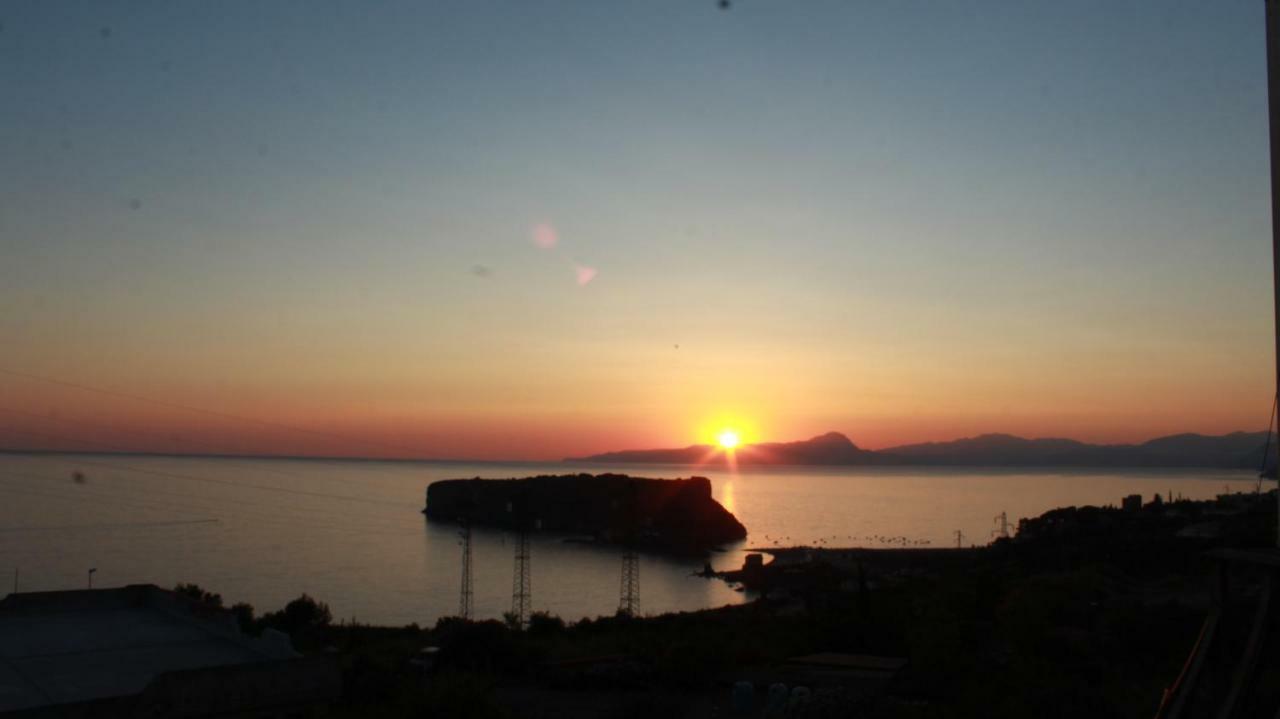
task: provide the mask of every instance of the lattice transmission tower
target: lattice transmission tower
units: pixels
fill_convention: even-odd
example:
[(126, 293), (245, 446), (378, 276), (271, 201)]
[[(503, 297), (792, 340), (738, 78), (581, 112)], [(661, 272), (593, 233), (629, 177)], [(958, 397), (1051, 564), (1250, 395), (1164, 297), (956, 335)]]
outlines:
[(635, 548), (638, 526), (638, 489), (634, 480), (629, 480), (626, 503), (623, 512), (625, 551), (623, 555), (620, 588), (620, 598), (618, 612), (628, 616), (637, 616), (640, 609), (640, 581), (639, 558)]
[(640, 584), (639, 558), (633, 547), (628, 546), (622, 558), (622, 567), (620, 593), (620, 600), (618, 612), (630, 616), (637, 616), (640, 607), (639, 590)]
[(530, 522), (527, 497), (522, 493), (510, 508), (513, 514), (513, 519), (516, 529), (516, 537), (515, 541), (512, 604), (511, 612), (522, 628), (527, 624), (531, 610)]
[(999, 537), (1007, 539), (1011, 536), (1010, 531), (1011, 524), (1008, 522), (1007, 513), (1003, 511), (993, 519), (996, 524), (996, 529), (992, 531)]
[(458, 615), (464, 619), (472, 618), (473, 600), (472, 573), (472, 535), (470, 518), (465, 514), (459, 518), (459, 535), (462, 548), (462, 563), (461, 582)]

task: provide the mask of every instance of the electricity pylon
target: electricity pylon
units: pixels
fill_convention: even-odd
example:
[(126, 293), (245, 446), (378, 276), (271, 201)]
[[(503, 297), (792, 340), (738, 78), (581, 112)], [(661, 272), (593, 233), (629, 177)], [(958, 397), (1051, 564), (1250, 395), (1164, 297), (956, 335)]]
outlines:
[(1010, 537), (1010, 524), (1007, 518), (1007, 512), (1002, 511), (1000, 515), (998, 515), (994, 518), (997, 528), (992, 531), (1000, 537), (1006, 539)]
[(629, 546), (623, 555), (620, 594), (619, 613), (634, 617), (638, 614), (640, 605), (639, 594), (639, 561), (638, 556), (633, 547)]
[(473, 604), (472, 571), (472, 552), (471, 541), (472, 537), (470, 517), (464, 514), (459, 519), (460, 528), (459, 533), (462, 550), (462, 565), (461, 582), (458, 615), (464, 619), (471, 619)]
[(626, 516), (624, 531), (625, 551), (623, 555), (620, 588), (620, 599), (618, 613), (629, 616), (637, 616), (640, 608), (640, 584), (639, 558), (635, 548), (638, 518), (638, 506), (637, 487), (634, 480), (630, 480), (628, 506), (624, 511)]
[(521, 627), (527, 624), (531, 608), (531, 579), (530, 556), (530, 526), (526, 495), (522, 492), (511, 507), (516, 531), (516, 538), (514, 552), (514, 562), (512, 604), (511, 612)]

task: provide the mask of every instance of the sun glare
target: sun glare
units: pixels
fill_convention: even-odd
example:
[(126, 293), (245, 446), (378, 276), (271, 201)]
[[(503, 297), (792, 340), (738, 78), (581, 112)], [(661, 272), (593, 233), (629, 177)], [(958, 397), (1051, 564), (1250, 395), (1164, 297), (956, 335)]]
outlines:
[(727, 450), (731, 450), (737, 447), (740, 442), (740, 438), (737, 432), (731, 429), (725, 429), (718, 434), (718, 442), (721, 447)]

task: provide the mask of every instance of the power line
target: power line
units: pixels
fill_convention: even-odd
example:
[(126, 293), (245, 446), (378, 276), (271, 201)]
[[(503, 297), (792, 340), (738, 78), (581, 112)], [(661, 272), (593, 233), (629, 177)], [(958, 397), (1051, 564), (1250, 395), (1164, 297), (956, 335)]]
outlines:
[[(1275, 424), (1277, 408), (1280, 403), (1280, 392), (1273, 399), (1273, 406), (1268, 421), (1268, 426), (1266, 432), (1266, 439), (1259, 469), (1258, 485), (1257, 490), (1260, 494), (1261, 490), (1262, 479), (1266, 473), (1269, 459), (1272, 436), (1272, 428)], [(1280, 461), (1276, 466), (1277, 472), (1280, 472)]]
[(0, 367), (0, 374), (72, 389), (99, 394), (170, 409), (200, 414), (221, 419), (281, 429), (327, 439), (334, 439), (401, 452), (406, 452), (411, 456), (419, 455), (420, 450), (402, 445), (288, 424), (272, 420), (268, 420), (194, 406), (66, 380), (7, 368)]
[[(125, 500), (109, 495), (89, 493), (82, 487), (69, 492), (49, 491), (47, 487), (33, 490), (30, 486), (16, 487), (0, 482), (0, 491), (51, 498), (60, 501), (75, 501), (90, 502), (96, 505), (114, 505), (122, 507), (142, 508), (157, 511), (194, 513), (207, 517), (208, 511), (204, 508), (194, 508), (184, 505), (146, 503), (135, 500)], [(235, 518), (249, 520), (256, 524), (268, 524), (295, 528), (316, 529), (352, 535), (409, 536), (419, 531), (395, 532), (364, 527), (342, 526), (335, 524), (322, 524), (271, 515), (236, 510)], [(48, 482), (50, 478), (9, 472), (0, 473), (0, 478), (11, 480), (31, 479), (41, 483)], [(231, 501), (218, 499), (213, 501)]]
[[(190, 459), (212, 458), (220, 460), (253, 462), (256, 470), (289, 477), (303, 476), (299, 471), (291, 471), (268, 465), (278, 463), (334, 460), (360, 463), (362, 473), (371, 469), (386, 473), (395, 473), (395, 469), (388, 467), (388, 463), (416, 463), (432, 460), (328, 457), (298, 457), (267, 455), (247, 455), (195, 453), (174, 453), (131, 450), (119, 444), (46, 431), (0, 427), (0, 432), (52, 440), (59, 442), (88, 445), (101, 451), (87, 449), (17, 450), (0, 450), (0, 455), (10, 452), (21, 454), (54, 454), (62, 456), (87, 454), (100, 455), (118, 455), (126, 457)], [(49, 416), (0, 406), (0, 414), (10, 413), (42, 420), (49, 420), (94, 428), (94, 423), (60, 417)], [(149, 435), (132, 430), (132, 434)]]
[(34, 531), (55, 531), (90, 530), (133, 528), (178, 526), (200, 524), (220, 523), (220, 519), (212, 518), (206, 519), (180, 520), (163, 521), (91, 524), (55, 525), (35, 526), (0, 527), (0, 533)]
[[(94, 461), (78, 456), (59, 459), (72, 465), (91, 466), (158, 477), (274, 492), (288, 495), (318, 498), (402, 508), (403, 503), (340, 494), (300, 490), (142, 468), (114, 461)], [(115, 495), (105, 495), (80, 486), (71, 493), (48, 492), (51, 488), (47, 483), (54, 478), (35, 475), (22, 475), (25, 479), (37, 481), (43, 493), (27, 490), (26, 494), (66, 500), (83, 501), (86, 495), (96, 497), (98, 503), (112, 504), (164, 511), (179, 511), (202, 515), (208, 514), (206, 507), (183, 505), (160, 505), (124, 500)], [(369, 528), (343, 528), (338, 526), (291, 521), (278, 515), (264, 515), (237, 509), (235, 515), (261, 523), (336, 531), (343, 533), (391, 536), (404, 536), (405, 533)], [(312, 513), (323, 510), (302, 504), (275, 505), (262, 502), (210, 495), (190, 495), (149, 486), (147, 491), (152, 494), (163, 494), (177, 498), (247, 506), (253, 508), (276, 508), (289, 512), (302, 511)], [(318, 521), (349, 520), (355, 515), (385, 527), (386, 516), (358, 514), (354, 515), (347, 511), (337, 515), (325, 512), (323, 517), (316, 517)], [(68, 439), (47, 433), (31, 432), (0, 427), (0, 432)], [(109, 447), (105, 443), (73, 439), (72, 441)], [(6, 473), (12, 479), (20, 474), (11, 471)]]
[[(147, 494), (162, 494), (184, 499), (199, 499), (208, 502), (216, 502), (245, 505), (255, 508), (275, 508), (289, 510), (312, 510), (316, 509), (299, 504), (265, 504), (257, 500), (236, 499), (225, 496), (188, 494), (148, 487)], [(129, 472), (138, 470), (126, 464), (93, 462), (89, 460), (60, 454), (57, 461), (88, 466), (102, 466), (116, 471)], [(213, 480), (209, 477), (202, 477), (206, 480), (224, 482), (249, 489), (259, 489), (259, 485), (253, 485), (231, 480)], [(385, 517), (361, 513), (359, 517), (379, 521)], [(54, 481), (54, 477), (28, 476), (37, 480), (45, 480)], [(347, 499), (347, 495), (324, 495), (333, 499)], [(348, 512), (344, 512), (337, 517), (347, 518), (352, 516)], [(401, 507), (398, 503), (386, 502), (388, 506)], [(0, 432), (15, 431), (0, 427)], [(175, 478), (188, 478), (184, 476), (174, 475)], [(25, 432), (18, 430), (22, 434), (32, 434), (32, 432)], [(79, 493), (83, 493), (84, 489), (78, 489)], [(290, 473), (284, 473), (288, 476), (295, 476)], [(151, 471), (152, 475), (158, 471)]]
[[(64, 459), (68, 462), (81, 465), (123, 469), (139, 473), (191, 481), (219, 484), (299, 496), (318, 497), (389, 506), (401, 506), (399, 503), (354, 496), (294, 489), (249, 483), (148, 469), (123, 464), (100, 462), (77, 457)], [(46, 433), (0, 427), (0, 431), (30, 436), (57, 437)]]
[[(73, 419), (57, 415), (44, 414), (26, 411), (10, 407), (0, 407), (0, 413), (5, 413), (23, 416), (43, 421), (52, 421), (62, 424), (67, 424), (91, 430), (103, 431), (102, 425), (80, 419)], [(107, 448), (103, 451), (125, 454), (139, 454), (127, 450), (119, 445), (80, 437), (74, 438), (64, 437), (62, 441), (67, 441)], [(148, 438), (152, 441), (163, 439), (159, 434), (134, 430), (128, 430), (129, 434)], [(297, 476), (296, 472), (291, 472), (275, 467), (260, 467), (265, 471), (286, 476)], [(111, 431), (119, 432), (118, 428), (112, 427)], [(264, 457), (265, 460), (276, 459), (275, 457)], [(184, 454), (180, 456), (191, 456)]]
[[(178, 504), (159, 505), (120, 498), (116, 493), (101, 493), (93, 491), (98, 482), (89, 487), (80, 485), (66, 492), (57, 492), (63, 487), (56, 487), (51, 484), (60, 481), (59, 478), (9, 471), (0, 472), (0, 477), (15, 480), (34, 481), (41, 490), (55, 490), (54, 494), (45, 496), (78, 499), (86, 497), (95, 498), (105, 502), (151, 509), (159, 509), (167, 511), (185, 511), (198, 514), (208, 514), (207, 509), (200, 505), (211, 502), (227, 505), (245, 506), (254, 509), (260, 509), (289, 511), (320, 512), (315, 518), (321, 520), (358, 518), (385, 524), (386, 516), (360, 514), (356, 515), (346, 511), (335, 514), (318, 507), (295, 504), (282, 505), (204, 494), (193, 494), (148, 486), (145, 491), (150, 497), (157, 496), (172, 497), (187, 501), (196, 500), (198, 505)], [(252, 517), (257, 516), (275, 519), (280, 515), (263, 515), (236, 509), (238, 516)], [(109, 477), (108, 482), (121, 482), (121, 477)]]

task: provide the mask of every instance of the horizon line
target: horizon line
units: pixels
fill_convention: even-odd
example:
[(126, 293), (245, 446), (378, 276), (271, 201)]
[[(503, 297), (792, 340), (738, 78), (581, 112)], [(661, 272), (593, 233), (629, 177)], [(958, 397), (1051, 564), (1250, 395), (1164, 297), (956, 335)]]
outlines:
[[(409, 463), (428, 462), (447, 464), (505, 464), (550, 465), (589, 461), (598, 456), (631, 452), (668, 451), (702, 447), (717, 448), (714, 444), (696, 443), (679, 447), (663, 447), (608, 450), (587, 455), (562, 457), (558, 459), (539, 459), (517, 458), (495, 459), (426, 457), (378, 457), (354, 455), (262, 454), (230, 452), (180, 452), (157, 450), (97, 450), (0, 447), (0, 455), (146, 456), (153, 457), (261, 460), (293, 460)], [(1155, 436), (1141, 442), (1100, 444), (1064, 437), (1029, 437), (1001, 432), (989, 432), (950, 439), (907, 443), (879, 449), (858, 448), (868, 452), (883, 453), (902, 447), (947, 443), (992, 436), (1010, 437), (1027, 441), (1061, 440), (1099, 447), (1136, 446), (1160, 439), (1179, 436), (1224, 437), (1236, 434), (1278, 434), (1269, 428), (1265, 430), (1248, 431), (1239, 429), (1221, 434), (1205, 434), (1198, 432), (1182, 432)], [(838, 434), (857, 446), (845, 433), (832, 430), (806, 438), (794, 440), (771, 440), (744, 444), (739, 449), (768, 444), (801, 443), (832, 434)], [(653, 463), (629, 462), (629, 464), (648, 464), (682, 466), (682, 463), (658, 462)]]

